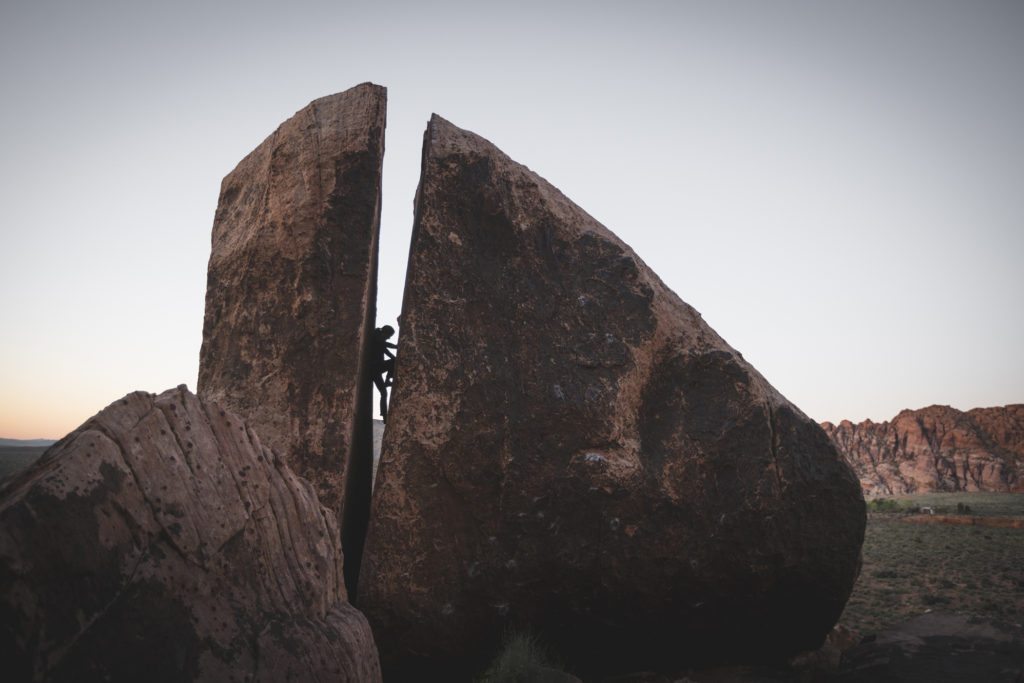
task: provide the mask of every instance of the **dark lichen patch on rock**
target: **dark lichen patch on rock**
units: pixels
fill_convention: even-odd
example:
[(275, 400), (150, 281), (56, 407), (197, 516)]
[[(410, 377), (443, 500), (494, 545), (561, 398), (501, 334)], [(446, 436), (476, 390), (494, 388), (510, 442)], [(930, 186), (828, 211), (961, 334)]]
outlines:
[(203, 648), (192, 621), (190, 612), (175, 593), (161, 582), (149, 580), (137, 580), (130, 583), (80, 635), (75, 642), (48, 672), (47, 680), (69, 683), (86, 680), (138, 681), (143, 680), (164, 683), (199, 679), (199, 658)]

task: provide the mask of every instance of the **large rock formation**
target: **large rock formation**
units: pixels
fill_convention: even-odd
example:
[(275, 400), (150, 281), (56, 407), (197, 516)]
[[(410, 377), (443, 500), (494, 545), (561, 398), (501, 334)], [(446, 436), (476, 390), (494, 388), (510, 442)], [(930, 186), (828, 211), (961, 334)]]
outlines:
[(346, 600), (335, 516), (319, 504), (311, 485), (297, 477), (238, 416), (179, 387), (158, 396), (136, 392), (109, 406), (49, 450), (37, 463), (6, 481), (0, 493), (0, 656), (7, 681), (380, 681), (377, 657), (368, 623)]
[(462, 676), (491, 654), (507, 628), (536, 630), (578, 673), (662, 669), (700, 660), (774, 659), (819, 646), (837, 619), (854, 584), (866, 520), (858, 482), (819, 427), (784, 399), (620, 240), (542, 179), (482, 139), (434, 116), (427, 129), (403, 310), (395, 389), (372, 506), (358, 602), (373, 626), (387, 677), (415, 679), (430, 671)]
[[(366, 84), (314, 101), (281, 126), (224, 178), (213, 228), (198, 393), (241, 413), (275, 451), (285, 455), (291, 467), (315, 484), (320, 500), (341, 516), (346, 550), (357, 567), (370, 491), (372, 450), (371, 418), (372, 390), (365, 360), (375, 319), (376, 273), (386, 93), (381, 86)], [(344, 510), (347, 491), (353, 492), (348, 511)]]
[(888, 495), (938, 491), (995, 491), (1024, 492), (1024, 403), (1002, 407), (979, 408), (963, 412), (950, 407), (937, 405), (917, 410), (903, 410), (890, 422), (875, 423), (869, 420), (856, 424), (845, 420), (836, 425), (826, 421), (822, 426), (858, 475), (866, 495)]

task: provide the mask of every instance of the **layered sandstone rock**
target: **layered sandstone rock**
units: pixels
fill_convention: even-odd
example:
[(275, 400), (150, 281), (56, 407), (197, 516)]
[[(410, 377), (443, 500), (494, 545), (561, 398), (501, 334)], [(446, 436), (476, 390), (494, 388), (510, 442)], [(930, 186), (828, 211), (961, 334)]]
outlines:
[(373, 500), (359, 602), (373, 626), (387, 675), (413, 679), (427, 671), (462, 675), (479, 667), (509, 628), (534, 630), (579, 673), (671, 668), (687, 661), (776, 659), (820, 645), (846, 603), (857, 572), (865, 522), (864, 505), (856, 479), (821, 429), (781, 396), (623, 243), (539, 176), (513, 162), (490, 143), (435, 116), (427, 129), (404, 303), (395, 390)]
[(889, 422), (875, 423), (869, 420), (856, 424), (844, 420), (837, 425), (827, 422), (821, 425), (856, 472), (866, 495), (893, 495), (937, 491), (1024, 491), (1024, 405), (973, 409), (965, 413), (947, 406), (937, 405), (918, 410), (904, 410)]
[[(213, 231), (198, 387), (198, 393), (242, 414), (271, 448), (285, 456), (292, 469), (315, 484), (319, 499), (342, 518), (347, 553), (358, 559), (370, 491), (372, 451), (370, 378), (366, 375), (368, 342), (374, 326), (382, 159), (384, 148), (386, 89), (365, 83), (345, 92), (318, 99), (286, 121), (223, 180)], [(344, 518), (354, 515), (359, 537), (352, 544)], [(346, 490), (355, 498), (345, 512)]]
[(331, 512), (319, 504), (311, 485), (297, 477), (238, 416), (179, 387), (158, 396), (136, 392), (109, 406), (50, 449), (37, 463), (5, 482), (0, 501), (0, 653), (7, 680), (230, 681), (380, 681), (376, 651), (367, 622), (346, 600), (337, 525)]

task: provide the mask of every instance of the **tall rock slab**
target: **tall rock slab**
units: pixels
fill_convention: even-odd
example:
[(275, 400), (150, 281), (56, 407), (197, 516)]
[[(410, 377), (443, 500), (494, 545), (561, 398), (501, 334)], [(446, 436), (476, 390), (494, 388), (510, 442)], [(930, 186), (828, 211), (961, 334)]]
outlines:
[(434, 116), (425, 135), (422, 171), (404, 300), (395, 389), (377, 477), (358, 600), (373, 627), (387, 677), (413, 680), (427, 671), (458, 677), (479, 669), (508, 629), (528, 629), (537, 633), (580, 675), (659, 669), (700, 661), (735, 661), (779, 658), (820, 645), (844, 607), (858, 571), (866, 514), (858, 482), (819, 427), (783, 398), (620, 240), (542, 179), (483, 139)]
[(1024, 492), (1024, 404), (999, 407), (977, 408), (964, 412), (948, 406), (935, 405), (916, 410), (903, 410), (890, 421), (876, 423), (869, 420), (856, 424), (846, 420), (836, 424), (825, 422), (822, 426), (857, 474), (866, 495), (895, 495), (937, 491), (985, 491)]
[(237, 415), (180, 387), (157, 396), (136, 392), (110, 405), (51, 448), (34, 465), (5, 481), (0, 491), (0, 654), (6, 680), (87, 681), (381, 681), (373, 637), (365, 618), (347, 603), (342, 577), (342, 556), (334, 514), (319, 504), (311, 485), (298, 477)]
[(312, 102), (283, 124), (224, 179), (214, 222), (197, 393), (242, 414), (272, 449), (285, 456), (292, 469), (315, 484), (319, 499), (343, 518), (347, 489), (358, 499), (353, 513), (364, 518), (352, 526), (365, 529), (365, 511), (370, 491), (372, 386), (364, 363), (375, 320), (376, 278), (386, 98), (385, 88), (368, 83)]

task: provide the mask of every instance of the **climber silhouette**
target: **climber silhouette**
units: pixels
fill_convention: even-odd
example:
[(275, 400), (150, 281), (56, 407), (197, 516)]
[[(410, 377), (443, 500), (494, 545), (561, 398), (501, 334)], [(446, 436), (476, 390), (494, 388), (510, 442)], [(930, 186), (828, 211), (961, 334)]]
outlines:
[(386, 341), (394, 335), (395, 330), (389, 324), (382, 327), (375, 329), (371, 341), (371, 357), (373, 365), (372, 373), (373, 381), (380, 394), (380, 412), (383, 423), (387, 421), (388, 398), (387, 388), (392, 386), (395, 360), (395, 355), (390, 349), (397, 349), (397, 345)]

